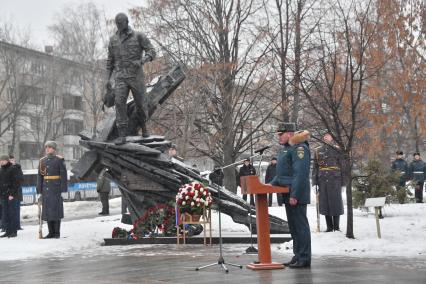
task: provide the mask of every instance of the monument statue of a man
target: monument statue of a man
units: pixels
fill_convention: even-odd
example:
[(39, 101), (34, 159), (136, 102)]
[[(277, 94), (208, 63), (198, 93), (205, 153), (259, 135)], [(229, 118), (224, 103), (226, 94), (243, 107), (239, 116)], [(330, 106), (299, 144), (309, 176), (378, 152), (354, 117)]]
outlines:
[(146, 124), (148, 117), (148, 103), (144, 81), (143, 66), (144, 63), (151, 61), (155, 58), (156, 54), (153, 46), (147, 37), (142, 33), (134, 31), (129, 27), (129, 23), (127, 15), (123, 13), (118, 13), (115, 18), (115, 22), (117, 27), (117, 33), (111, 37), (108, 48), (107, 70), (108, 74), (108, 78), (107, 88), (111, 88), (111, 84), (110, 80), (113, 73), (115, 80), (114, 92), (116, 111), (116, 125), (119, 137), (117, 144), (124, 143), (128, 132), (127, 100), (129, 93), (131, 89), (136, 106), (142, 130), (142, 137), (148, 137), (149, 133), (147, 129)]

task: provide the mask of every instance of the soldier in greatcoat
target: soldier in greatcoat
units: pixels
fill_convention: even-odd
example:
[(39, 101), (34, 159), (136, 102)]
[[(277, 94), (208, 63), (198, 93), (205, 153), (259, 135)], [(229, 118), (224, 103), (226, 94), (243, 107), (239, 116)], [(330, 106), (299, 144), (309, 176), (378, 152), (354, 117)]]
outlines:
[(344, 166), (341, 153), (339, 153), (338, 148), (332, 144), (333, 140), (331, 135), (328, 133), (323, 136), (325, 144), (321, 146), (314, 151), (313, 183), (313, 185), (318, 185), (319, 193), (319, 208), (320, 214), (325, 216), (327, 227), (326, 233), (340, 230), (339, 223), (340, 215), (344, 214), (342, 195), (342, 190), (341, 188), (343, 183), (342, 166)]
[(42, 198), (42, 220), (47, 221), (49, 234), (44, 237), (45, 239), (54, 238), (60, 238), (60, 228), (61, 220), (64, 216), (63, 199), (60, 193), (67, 192), (67, 172), (64, 158), (56, 155), (57, 143), (53, 141), (47, 141), (45, 144), (45, 151), (46, 155), (40, 160), (38, 169), (37, 184), (37, 194), (41, 194)]
[(404, 156), (403, 151), (397, 151), (396, 154), (396, 158), (392, 163), (391, 169), (395, 172), (399, 172), (400, 176), (400, 181), (397, 187), (400, 188), (405, 186), (406, 185), (406, 181), (409, 173), (408, 170), (408, 163), (404, 160)]
[(426, 163), (422, 160), (419, 152), (417, 152), (413, 154), (414, 160), (410, 163), (409, 170), (410, 179), (414, 181), (415, 183), (415, 194), (416, 202), (419, 203), (423, 203), (423, 191), (424, 183), (426, 175)]

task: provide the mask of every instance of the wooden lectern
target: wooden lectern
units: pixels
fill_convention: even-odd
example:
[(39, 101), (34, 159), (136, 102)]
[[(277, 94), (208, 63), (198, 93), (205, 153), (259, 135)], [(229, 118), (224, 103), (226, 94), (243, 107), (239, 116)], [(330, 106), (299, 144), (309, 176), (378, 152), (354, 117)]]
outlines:
[(273, 186), (261, 183), (258, 176), (243, 176), (241, 179), (241, 189), (243, 194), (256, 194), (256, 217), (257, 231), (258, 253), (259, 261), (257, 263), (250, 264), (246, 267), (255, 270), (261, 270), (282, 269), (284, 268), (283, 264), (277, 263), (273, 263), (271, 259), (270, 236), (270, 227), (267, 197), (268, 193), (289, 193), (289, 187), (283, 187)]

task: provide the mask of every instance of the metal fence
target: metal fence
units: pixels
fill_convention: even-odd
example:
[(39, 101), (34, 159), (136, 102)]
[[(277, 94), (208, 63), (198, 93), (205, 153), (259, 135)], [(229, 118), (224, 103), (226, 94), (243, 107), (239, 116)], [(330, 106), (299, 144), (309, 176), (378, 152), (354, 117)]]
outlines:
[[(62, 193), (62, 198), (66, 201), (95, 200), (99, 198), (96, 189), (97, 182), (82, 182), (80, 183), (73, 183), (68, 185), (68, 192)], [(36, 193), (36, 186), (22, 186), (23, 198), (23, 204), (33, 204), (37, 202)], [(121, 193), (115, 183), (111, 182), (111, 189), (110, 196), (121, 196)]]

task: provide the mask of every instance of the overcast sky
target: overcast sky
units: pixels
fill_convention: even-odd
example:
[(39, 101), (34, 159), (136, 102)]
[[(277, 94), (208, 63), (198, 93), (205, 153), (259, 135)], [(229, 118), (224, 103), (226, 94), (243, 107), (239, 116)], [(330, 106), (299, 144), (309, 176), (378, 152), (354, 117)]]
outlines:
[[(90, 1), (78, 0), (0, 0), (0, 22), (11, 19), (13, 20), (15, 24), (21, 28), (29, 28), (31, 32), (31, 42), (40, 48), (40, 49), (46, 45), (51, 45), (52, 41), (49, 37), (47, 26), (52, 23), (55, 13), (61, 11), (62, 7), (67, 4), (76, 4)], [(92, 2), (104, 9), (108, 18), (112, 18), (119, 12), (126, 12), (129, 8), (142, 5), (146, 0), (92, 0)]]

